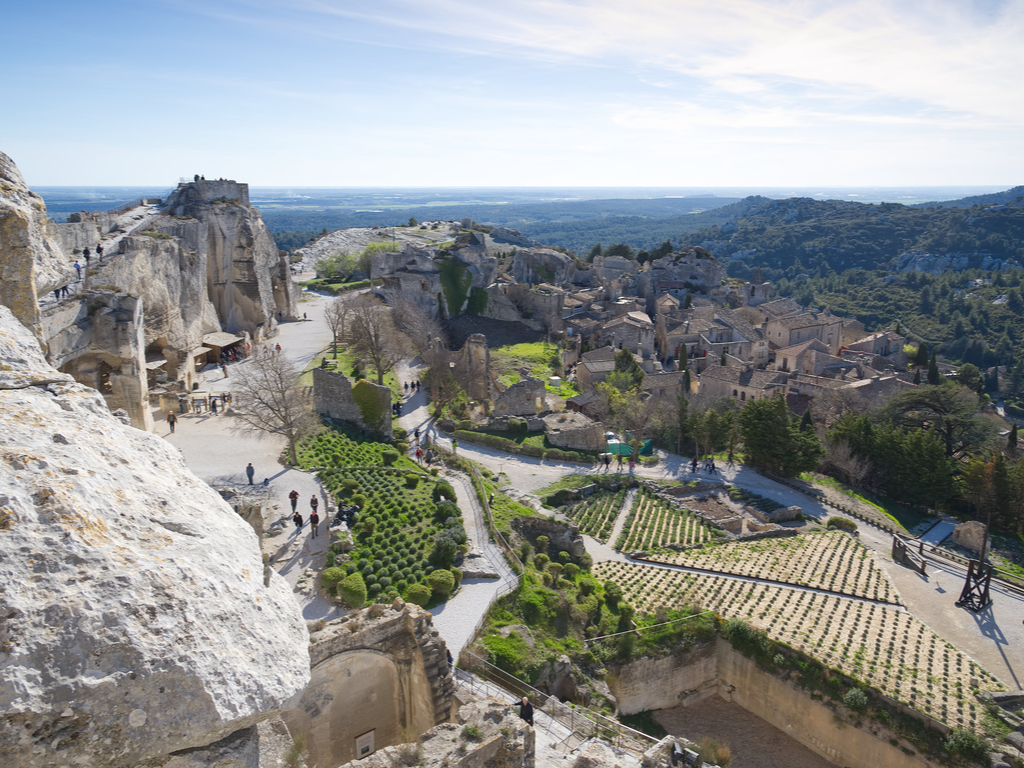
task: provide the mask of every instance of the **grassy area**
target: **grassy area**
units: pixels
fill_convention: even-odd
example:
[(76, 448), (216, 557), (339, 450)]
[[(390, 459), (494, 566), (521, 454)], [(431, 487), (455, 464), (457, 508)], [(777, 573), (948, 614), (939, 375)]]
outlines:
[[(312, 370), (321, 366), (321, 361), (325, 355), (328, 359), (327, 370), (339, 370), (351, 379), (353, 368), (357, 360), (357, 355), (350, 348), (340, 345), (335, 353), (332, 343), (328, 345), (312, 358), (303, 371), (299, 378), (300, 386), (311, 387), (313, 383), (312, 378)], [(393, 372), (388, 372), (384, 377), (384, 384), (390, 388), (397, 399), (402, 395), (401, 384)], [(364, 377), (376, 384), (376, 376), (368, 370), (363, 370)]]
[(370, 287), (372, 281), (366, 280), (354, 281), (350, 282), (334, 281), (328, 278), (317, 278), (310, 280), (299, 283), (302, 287), (309, 290), (322, 292), (331, 295), (339, 295), (346, 292)]
[(560, 387), (553, 387), (546, 382), (550, 376), (564, 376), (564, 371), (562, 367), (560, 350), (558, 345), (545, 342), (533, 342), (500, 347), (491, 351), (491, 363), (501, 382), (507, 387), (520, 380), (520, 370), (526, 368), (534, 378), (544, 380), (547, 391), (551, 392), (566, 399), (580, 393), (574, 384), (563, 381)]
[(814, 473), (803, 473), (799, 479), (836, 490), (873, 508), (886, 517), (892, 522), (906, 531), (910, 531), (930, 516), (927, 512), (914, 509), (891, 499), (864, 491), (856, 491), (830, 476)]
[(495, 484), (485, 481), (484, 486), (491, 500), (489, 504), (495, 527), (499, 532), (506, 535), (510, 532), (512, 520), (518, 517), (524, 517), (535, 516), (535, 512), (531, 509), (514, 501), (499, 491)]

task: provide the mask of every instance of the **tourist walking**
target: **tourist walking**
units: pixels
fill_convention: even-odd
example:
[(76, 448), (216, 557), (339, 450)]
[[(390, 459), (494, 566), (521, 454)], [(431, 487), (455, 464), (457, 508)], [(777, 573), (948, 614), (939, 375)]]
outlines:
[(218, 413), (218, 405), (216, 397), (211, 397), (210, 403), (211, 405), (211, 412), (215, 417)]
[(86, 262), (86, 268), (88, 269), (90, 262), (91, 257), (90, 253), (90, 249), (87, 247), (83, 249), (83, 257)]
[(98, 260), (102, 261), (103, 255), (103, 248), (101, 244), (97, 244), (96, 248), (96, 252)]
[(169, 428), (171, 434), (174, 434), (177, 418), (173, 412), (174, 411), (168, 411), (167, 416), (167, 421)]
[(319, 517), (316, 508), (314, 508), (310, 516), (309, 520), (311, 527), (311, 533), (312, 537), (317, 537), (318, 533)]
[(296, 528), (296, 533), (302, 528), (303, 524), (303, 518), (301, 513), (296, 512), (292, 518)]
[(297, 509), (297, 503), (299, 496), (298, 491), (293, 489), (289, 494), (288, 498), (290, 499), (292, 512), (295, 513)]
[(253, 465), (249, 463), (245, 470), (248, 480), (248, 484), (252, 486), (255, 472)]
[(81, 281), (81, 268), (80, 264), (76, 261), (73, 266), (76, 270), (77, 276), (78, 281)]
[(315, 494), (310, 498), (310, 503), (311, 509), (313, 514), (317, 514), (319, 501)]

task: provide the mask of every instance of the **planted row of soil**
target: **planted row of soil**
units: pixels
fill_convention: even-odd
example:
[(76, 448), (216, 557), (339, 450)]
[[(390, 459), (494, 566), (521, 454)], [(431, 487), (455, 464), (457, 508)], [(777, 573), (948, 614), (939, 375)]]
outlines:
[(710, 526), (699, 517), (688, 513), (650, 493), (646, 488), (641, 488), (635, 498), (620, 539), (616, 544), (617, 549), (628, 551), (647, 550), (672, 544), (681, 545), (697, 544), (711, 540), (713, 536)]
[(596, 492), (586, 499), (577, 503), (566, 509), (565, 514), (577, 524), (581, 532), (606, 543), (625, 500), (626, 488), (614, 492), (602, 490)]
[(673, 608), (685, 605), (700, 605), (727, 617), (740, 617), (761, 628), (774, 639), (787, 644), (913, 708), (950, 725), (980, 731), (985, 710), (971, 692), (971, 680), (976, 677), (982, 690), (1000, 690), (1004, 688), (993, 676), (904, 610), (772, 585), (745, 582), (707, 574), (690, 574), (649, 566), (608, 561), (594, 567), (596, 577), (613, 581), (623, 588), (624, 596), (641, 612), (653, 613), (660, 607)]
[(790, 583), (900, 605), (904, 604), (888, 576), (868, 549), (847, 534), (839, 531), (827, 531), (800, 535), (793, 537), (709, 545), (680, 552), (655, 552), (647, 554), (649, 559), (708, 570)]

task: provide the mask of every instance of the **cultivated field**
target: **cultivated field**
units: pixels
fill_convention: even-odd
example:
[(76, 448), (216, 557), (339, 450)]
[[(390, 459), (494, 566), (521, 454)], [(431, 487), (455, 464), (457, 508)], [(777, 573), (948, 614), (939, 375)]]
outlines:
[(756, 541), (713, 544), (680, 552), (666, 552), (648, 553), (648, 559), (679, 565), (806, 586), (898, 605), (904, 604), (889, 579), (868, 549), (847, 534), (839, 531), (805, 534), (789, 538), (764, 539)]
[[(616, 548), (625, 551), (647, 550), (672, 544), (685, 545), (701, 543), (710, 540), (713, 535), (709, 526), (697, 516), (684, 512), (641, 488), (636, 495)], [(662, 559), (660, 555), (651, 559)]]
[(595, 575), (602, 580), (613, 580), (623, 588), (625, 597), (641, 612), (652, 612), (659, 607), (698, 606), (713, 610), (725, 617), (740, 617), (765, 630), (772, 637), (874, 687), (886, 695), (950, 725), (979, 730), (984, 710), (971, 693), (971, 677), (976, 677), (984, 690), (1000, 690), (1003, 686), (977, 664), (902, 609), (770, 585), (745, 582), (712, 575), (685, 573), (657, 567), (607, 561), (594, 566)]
[(588, 498), (574, 504), (566, 510), (566, 515), (578, 525), (581, 532), (606, 543), (625, 499), (627, 489), (623, 488), (615, 492), (602, 490), (595, 493)]

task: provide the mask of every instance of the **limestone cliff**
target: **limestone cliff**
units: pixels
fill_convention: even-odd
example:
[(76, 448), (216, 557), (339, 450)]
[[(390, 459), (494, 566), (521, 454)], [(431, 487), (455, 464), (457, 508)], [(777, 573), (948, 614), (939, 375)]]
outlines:
[(254, 335), (269, 334), (276, 328), (278, 312), (294, 317), (297, 298), (286, 259), (281, 256), (258, 210), (249, 205), (248, 185), (227, 180), (203, 181), (180, 184), (167, 202), (167, 211), (179, 216), (191, 217), (205, 224), (204, 230), (184, 239), (185, 245), (205, 256), (208, 297), (216, 309), (224, 330), (234, 333), (246, 331)]
[(278, 712), (309, 680), (308, 636), (299, 609), (283, 579), (264, 566), (254, 531), (207, 485), (190, 473), (178, 451), (160, 439), (122, 424), (110, 414), (100, 395), (47, 365), (34, 338), (5, 307), (0, 307), (0, 628), (0, 750), (5, 766), (38, 766), (163, 764), (174, 751), (206, 747)]
[(49, 224), (44, 203), (40, 197), (29, 190), (14, 162), (0, 151), (0, 304), (9, 307), (19, 320), (41, 339), (40, 315), (37, 297), (73, 280), (75, 273), (69, 260), (64, 256), (53, 225)]

